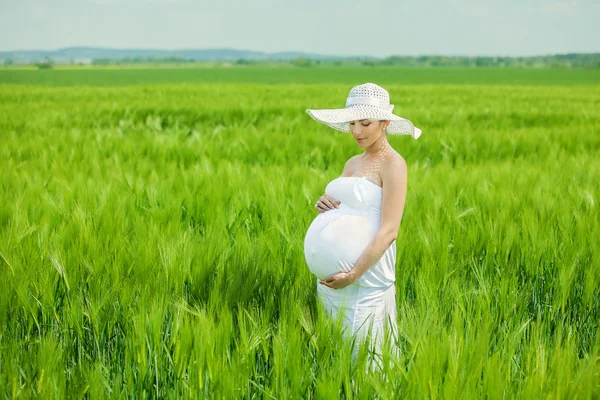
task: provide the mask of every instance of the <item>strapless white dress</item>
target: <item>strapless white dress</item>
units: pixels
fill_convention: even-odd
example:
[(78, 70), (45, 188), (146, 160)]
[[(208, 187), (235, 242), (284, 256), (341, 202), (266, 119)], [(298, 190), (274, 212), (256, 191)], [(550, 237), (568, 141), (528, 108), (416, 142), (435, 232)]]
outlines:
[(309, 269), (317, 277), (317, 296), (324, 304), (326, 309), (334, 318), (343, 313), (345, 331), (346, 335), (356, 335), (360, 342), (371, 329), (373, 343), (380, 344), (387, 326), (397, 335), (396, 319), (395, 280), (396, 241), (393, 241), (382, 257), (353, 284), (341, 289), (332, 289), (319, 283), (318, 281), (338, 272), (350, 270), (374, 237), (381, 225), (382, 188), (364, 177), (338, 177), (327, 185), (325, 192), (334, 199), (342, 201), (339, 208), (321, 213), (315, 218), (308, 229), (304, 243), (305, 258)]

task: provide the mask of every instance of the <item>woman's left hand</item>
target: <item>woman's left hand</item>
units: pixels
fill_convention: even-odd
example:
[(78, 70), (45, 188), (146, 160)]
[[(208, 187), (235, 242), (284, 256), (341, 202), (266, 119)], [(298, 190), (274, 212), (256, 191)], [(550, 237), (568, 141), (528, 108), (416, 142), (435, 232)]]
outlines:
[(320, 284), (327, 286), (334, 289), (340, 289), (345, 287), (355, 282), (356, 278), (354, 273), (352, 271), (348, 272), (340, 272), (335, 274), (328, 277), (324, 280), (320, 280)]

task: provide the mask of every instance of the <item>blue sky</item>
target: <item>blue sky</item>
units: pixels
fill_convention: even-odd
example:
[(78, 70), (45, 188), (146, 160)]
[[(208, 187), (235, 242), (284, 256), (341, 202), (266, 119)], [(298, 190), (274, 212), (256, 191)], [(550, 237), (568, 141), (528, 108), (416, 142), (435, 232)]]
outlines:
[(0, 0), (0, 50), (49, 50), (74, 46), (173, 49), (231, 48), (271, 52), (282, 51), (301, 51), (332, 55), (369, 55), (374, 56), (435, 54), (454, 55), (538, 55), (573, 52), (600, 52), (600, 0), (342, 0), (298, 0), (294, 1), (272, 0), (216, 0), (212, 1), (168, 0)]

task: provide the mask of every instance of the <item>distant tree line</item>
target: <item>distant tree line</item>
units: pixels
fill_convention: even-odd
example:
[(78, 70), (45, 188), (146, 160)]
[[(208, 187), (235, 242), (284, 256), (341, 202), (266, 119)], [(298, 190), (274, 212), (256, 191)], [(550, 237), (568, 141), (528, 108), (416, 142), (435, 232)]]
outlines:
[[(177, 56), (161, 57), (130, 57), (119, 59), (102, 58), (92, 60), (91, 64), (96, 65), (166, 64), (202, 64), (212, 66), (259, 66), (263, 65), (284, 66), (291, 66), (304, 68), (326, 66), (362, 66), (366, 67), (385, 66), (410, 67), (457, 67), (480, 68), (490, 67), (501, 68), (534, 68), (538, 67), (555, 68), (600, 68), (600, 53), (572, 53), (556, 55), (521, 57), (465, 56), (443, 56), (435, 55), (413, 56), (392, 56), (378, 59), (374, 58), (362, 58), (316, 59), (304, 57), (282, 60), (241, 58), (232, 60), (222, 60), (202, 61)], [(41, 69), (52, 68), (56, 63), (52, 60), (47, 58), (42, 61), (35, 63)], [(5, 59), (4, 64), (8, 66), (16, 64), (12, 59)]]
[(477, 56), (473, 57), (463, 56), (393, 56), (380, 60), (369, 61), (369, 65), (384, 65), (424, 67), (540, 67), (563, 68), (600, 68), (600, 53), (590, 54), (574, 54), (551, 55), (547, 56), (515, 57), (495, 57)]
[(91, 63), (98, 65), (151, 64), (156, 63), (166, 64), (197, 63), (208, 63), (218, 65), (228, 64), (233, 66), (272, 65), (286, 65), (298, 67), (341, 66), (363, 66), (367, 67), (384, 66), (411, 67), (464, 67), (477, 68), (488, 67), (505, 68), (528, 67), (569, 68), (600, 68), (600, 53), (586, 54), (574, 54), (567, 54), (543, 56), (519, 57), (466, 56), (440, 56), (436, 55), (424, 56), (391, 56), (383, 59), (367, 58), (319, 59), (314, 59), (301, 57), (288, 60), (264, 60), (243, 58), (225, 61), (201, 61), (179, 57), (136, 57), (117, 60), (109, 59), (96, 59)]
[(165, 64), (193, 63), (197, 61), (191, 59), (187, 59), (183, 57), (171, 56), (167, 57), (128, 57), (120, 59), (112, 59), (106, 58), (94, 59), (92, 62), (93, 65), (120, 65), (143, 64), (151, 64), (156, 63)]

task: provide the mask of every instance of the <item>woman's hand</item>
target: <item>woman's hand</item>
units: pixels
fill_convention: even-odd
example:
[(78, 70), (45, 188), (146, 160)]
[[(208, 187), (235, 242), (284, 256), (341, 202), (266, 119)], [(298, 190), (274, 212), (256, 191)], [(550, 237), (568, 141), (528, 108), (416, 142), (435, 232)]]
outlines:
[(340, 272), (335, 274), (328, 277), (324, 280), (320, 280), (320, 284), (327, 286), (334, 289), (340, 289), (345, 287), (355, 282), (356, 280), (355, 272), (351, 271), (349, 272)]
[(331, 210), (335, 208), (339, 208), (339, 204), (341, 204), (341, 201), (338, 201), (332, 198), (328, 195), (324, 193), (317, 201), (315, 205), (315, 207), (319, 213), (320, 213)]

